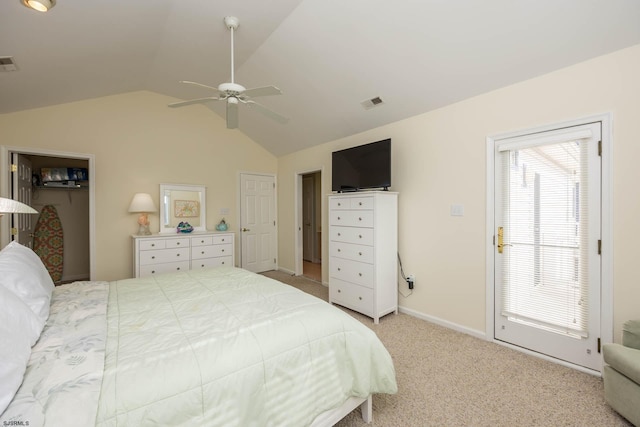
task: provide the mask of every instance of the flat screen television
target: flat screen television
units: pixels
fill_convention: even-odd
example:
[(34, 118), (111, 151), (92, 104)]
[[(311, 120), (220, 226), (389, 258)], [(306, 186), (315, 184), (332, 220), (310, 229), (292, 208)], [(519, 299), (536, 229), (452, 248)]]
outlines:
[(391, 184), (391, 139), (382, 140), (338, 151), (332, 152), (332, 191), (340, 192), (357, 191), (363, 189), (381, 188), (387, 191)]

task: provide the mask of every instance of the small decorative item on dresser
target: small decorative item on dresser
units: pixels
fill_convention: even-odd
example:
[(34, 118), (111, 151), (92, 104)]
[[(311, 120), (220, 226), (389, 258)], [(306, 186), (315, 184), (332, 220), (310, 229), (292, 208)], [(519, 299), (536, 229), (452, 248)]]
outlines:
[(228, 228), (228, 226), (224, 218), (215, 226), (216, 230), (221, 231), (226, 231)]
[(180, 233), (188, 233), (192, 232), (194, 228), (187, 222), (180, 222), (177, 227), (177, 232)]

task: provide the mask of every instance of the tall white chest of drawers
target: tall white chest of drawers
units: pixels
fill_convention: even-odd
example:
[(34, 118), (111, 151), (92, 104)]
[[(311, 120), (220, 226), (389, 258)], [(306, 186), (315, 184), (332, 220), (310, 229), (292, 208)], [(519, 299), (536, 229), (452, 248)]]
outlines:
[(204, 233), (177, 234), (175, 235), (159, 234), (148, 236), (133, 235), (134, 271), (134, 277), (142, 277), (161, 273), (172, 272), (223, 265), (234, 266), (234, 233)]
[(391, 312), (397, 313), (397, 280), (397, 205), (398, 193), (383, 191), (370, 191), (370, 192), (338, 194), (329, 195), (329, 299), (332, 304), (339, 304), (373, 318), (375, 323), (379, 323), (379, 318)]

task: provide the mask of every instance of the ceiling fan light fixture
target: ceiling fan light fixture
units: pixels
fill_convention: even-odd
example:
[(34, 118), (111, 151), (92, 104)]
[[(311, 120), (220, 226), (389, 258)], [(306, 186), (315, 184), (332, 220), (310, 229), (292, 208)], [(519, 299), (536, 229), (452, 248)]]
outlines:
[(57, 0), (21, 0), (22, 4), (27, 7), (35, 10), (41, 12), (46, 12), (55, 6)]

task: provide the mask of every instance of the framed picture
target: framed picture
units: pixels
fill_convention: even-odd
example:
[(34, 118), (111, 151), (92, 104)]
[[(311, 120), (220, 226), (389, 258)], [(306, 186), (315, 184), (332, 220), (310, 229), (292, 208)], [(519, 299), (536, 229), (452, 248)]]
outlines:
[(200, 216), (200, 205), (199, 201), (191, 200), (174, 200), (174, 209), (175, 217), (184, 218), (195, 218)]

